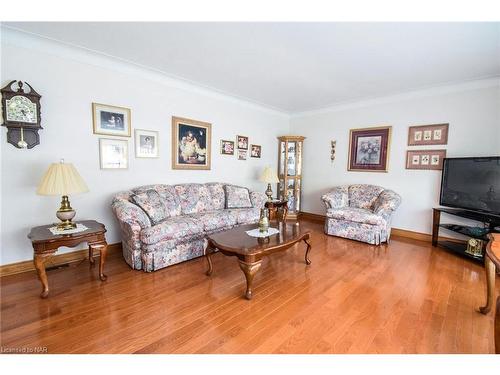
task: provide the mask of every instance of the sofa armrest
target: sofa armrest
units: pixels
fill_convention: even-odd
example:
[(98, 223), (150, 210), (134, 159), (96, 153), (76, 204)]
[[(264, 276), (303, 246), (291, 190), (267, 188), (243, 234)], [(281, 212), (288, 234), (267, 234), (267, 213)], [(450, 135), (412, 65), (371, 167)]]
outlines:
[(385, 190), (379, 194), (373, 205), (373, 212), (378, 215), (383, 216), (387, 218), (391, 216), (393, 211), (397, 209), (401, 203), (401, 196), (393, 191), (391, 190)]
[(124, 199), (117, 199), (115, 198), (112, 203), (112, 208), (114, 213), (120, 223), (126, 223), (132, 228), (140, 230), (146, 228), (151, 227), (151, 223), (149, 218), (145, 212), (141, 208), (134, 204)]
[(250, 195), (251, 202), (254, 208), (260, 208), (258, 209), (264, 208), (265, 202), (267, 201), (267, 197), (265, 193), (256, 191), (252, 191), (251, 190)]
[(348, 186), (340, 186), (335, 188), (328, 193), (323, 195), (321, 198), (327, 209), (336, 209), (348, 206), (349, 205), (348, 192)]

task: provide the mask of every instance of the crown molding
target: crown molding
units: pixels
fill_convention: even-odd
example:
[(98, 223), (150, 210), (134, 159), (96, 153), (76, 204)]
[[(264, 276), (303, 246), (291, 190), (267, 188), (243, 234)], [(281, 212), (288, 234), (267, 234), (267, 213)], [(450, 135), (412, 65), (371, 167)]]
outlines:
[(12, 45), (40, 52), (55, 55), (67, 59), (127, 74), (134, 75), (171, 87), (213, 98), (238, 104), (265, 112), (289, 118), (291, 114), (287, 111), (234, 95), (225, 92), (211, 87), (202, 85), (174, 75), (152, 68), (94, 50), (64, 42), (41, 35), (29, 32), (4, 25), (0, 25), (0, 32), (2, 44), (8, 45)]
[(348, 110), (376, 105), (384, 104), (424, 97), (440, 95), (451, 93), (473, 90), (492, 87), (500, 87), (500, 76), (480, 79), (431, 87), (422, 89), (403, 92), (398, 94), (369, 98), (338, 103), (316, 109), (291, 113), (290, 118), (292, 119)]

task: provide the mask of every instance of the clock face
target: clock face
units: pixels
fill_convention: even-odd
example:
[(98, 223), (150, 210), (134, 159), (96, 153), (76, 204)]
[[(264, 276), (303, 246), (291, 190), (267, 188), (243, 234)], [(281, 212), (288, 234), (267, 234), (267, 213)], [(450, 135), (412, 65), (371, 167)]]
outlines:
[(17, 122), (32, 123), (37, 123), (37, 110), (36, 103), (31, 102), (28, 98), (23, 96), (17, 95), (11, 98), (10, 100), (6, 100), (6, 105), (7, 121)]

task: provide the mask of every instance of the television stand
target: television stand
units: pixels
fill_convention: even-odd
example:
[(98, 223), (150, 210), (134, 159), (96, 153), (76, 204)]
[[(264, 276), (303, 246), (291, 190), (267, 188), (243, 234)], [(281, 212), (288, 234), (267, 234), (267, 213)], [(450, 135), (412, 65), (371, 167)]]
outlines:
[[(485, 247), (488, 241), (487, 234), (493, 232), (499, 232), (499, 230), (494, 228), (500, 226), (500, 216), (461, 209), (441, 208), (433, 208), (432, 245), (441, 247), (447, 249), (476, 261), (483, 262)], [(483, 244), (480, 254), (475, 254), (467, 252), (468, 244), (461, 241), (443, 240), (439, 240), (439, 232), (440, 228), (464, 235), (477, 240), (481, 240)], [(441, 223), (441, 213), (452, 215), (477, 221), (482, 223), (483, 231), (479, 231), (475, 227), (463, 225), (445, 223)]]

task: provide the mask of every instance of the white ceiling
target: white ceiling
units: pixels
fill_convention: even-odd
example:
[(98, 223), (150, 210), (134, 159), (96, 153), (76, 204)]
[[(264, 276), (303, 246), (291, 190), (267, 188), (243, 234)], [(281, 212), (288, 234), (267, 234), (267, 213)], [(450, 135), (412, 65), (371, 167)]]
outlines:
[(10, 22), (5, 25), (96, 51), (164, 72), (168, 75), (270, 107), (291, 113), (321, 108), (335, 104), (401, 93), (412, 90), (500, 75), (500, 23), (179, 23), (129, 23), (52, 23), (32, 23)]

